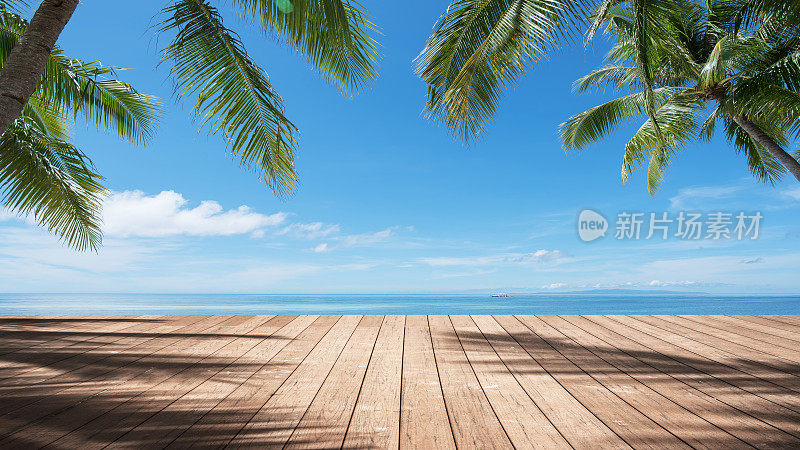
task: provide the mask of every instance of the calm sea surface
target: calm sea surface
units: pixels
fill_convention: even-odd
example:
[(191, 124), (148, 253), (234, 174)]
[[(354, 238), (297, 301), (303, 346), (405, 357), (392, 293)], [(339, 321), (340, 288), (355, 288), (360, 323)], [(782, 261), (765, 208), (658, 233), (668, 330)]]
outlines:
[(0, 314), (329, 314), (800, 314), (800, 296), (685, 296), (671, 295), (649, 296), (615, 295), (513, 295), (508, 298), (491, 298), (487, 295), (277, 295), (194, 294), (0, 294)]

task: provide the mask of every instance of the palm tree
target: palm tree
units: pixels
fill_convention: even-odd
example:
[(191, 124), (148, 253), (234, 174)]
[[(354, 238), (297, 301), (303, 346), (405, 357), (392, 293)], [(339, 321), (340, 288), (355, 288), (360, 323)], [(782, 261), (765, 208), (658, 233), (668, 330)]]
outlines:
[[(653, 194), (663, 179), (663, 172), (677, 152), (695, 139), (710, 139), (719, 123), (723, 127), (726, 137), (737, 151), (745, 155), (753, 175), (759, 180), (774, 183), (788, 170), (800, 181), (800, 162), (785, 150), (800, 133), (800, 27), (785, 26), (792, 21), (784, 10), (748, 20), (747, 27), (741, 21), (742, 11), (740, 2), (721, 0), (700, 4), (685, 0), (678, 0), (659, 12), (660, 30), (649, 42), (648, 59), (651, 67), (655, 118), (661, 133), (660, 140), (650, 117), (645, 121), (624, 147), (622, 174), (623, 181), (639, 166), (647, 162), (647, 187)], [(604, 138), (612, 129), (638, 116), (646, 115), (647, 103), (641, 71), (635, 60), (635, 12), (628, 4), (619, 4), (607, 9), (603, 21), (616, 41), (606, 57), (608, 64), (579, 79), (574, 86), (579, 93), (606, 87), (632, 92), (573, 116), (561, 126), (561, 137), (566, 150), (582, 149)]]
[[(275, 193), (280, 195), (292, 192), (297, 179), (294, 167), (294, 155), (297, 145), (297, 128), (285, 115), (283, 101), (262, 69), (252, 60), (235, 32), (225, 26), (218, 10), (210, 0), (172, 0), (160, 13), (161, 20), (155, 28), (170, 39), (163, 51), (162, 63), (169, 64), (177, 98), (193, 100), (193, 115), (197, 118), (201, 128), (223, 136), (229, 152), (246, 167), (255, 169)], [(270, 35), (300, 51), (325, 79), (334, 84), (345, 94), (357, 93), (375, 78), (378, 55), (377, 43), (372, 36), (377, 30), (360, 4), (354, 0), (234, 0), (228, 3), (235, 13)], [(8, 146), (16, 145), (8, 135), (34, 101), (36, 93), (48, 86), (47, 77), (52, 58), (57, 54), (56, 40), (77, 7), (78, 0), (43, 0), (30, 21), (9, 43), (0, 74), (0, 139), (8, 139)], [(65, 229), (61, 222), (68, 216), (67, 206), (57, 207), (52, 204), (46, 224), (78, 248), (96, 248), (99, 242), (99, 231), (87, 234), (82, 227)], [(19, 211), (44, 213), (20, 187), (6, 187), (6, 202)], [(20, 7), (25, 1), (0, 0), (0, 10), (10, 10)], [(78, 111), (77, 106), (68, 102), (81, 99), (79, 93), (72, 97), (61, 98), (64, 107)], [(99, 206), (95, 204), (88, 210), (94, 223)], [(137, 136), (148, 137), (152, 130), (137, 128)], [(20, 168), (20, 176), (36, 177)], [(111, 127), (132, 125), (125, 121)], [(111, 75), (106, 71), (95, 76)]]
[[(89, 158), (69, 141), (70, 123), (80, 114), (83, 119), (134, 143), (146, 143), (152, 138), (161, 105), (156, 98), (138, 93), (135, 88), (115, 78), (118, 69), (103, 66), (96, 62), (86, 62), (65, 57), (60, 48), (56, 47), (48, 57), (41, 79), (19, 115), (0, 138), (0, 190), (4, 207), (21, 215), (30, 217), (61, 237), (64, 242), (78, 249), (96, 250), (101, 241), (100, 207), (104, 189), (101, 176), (95, 171)], [(4, 63), (28, 25), (24, 18), (0, 9), (0, 64)]]
[[(658, 77), (659, 64), (674, 38), (675, 30), (671, 24), (673, 8), (683, 9), (693, 3), (699, 8), (707, 2), (677, 0), (454, 0), (440, 18), (417, 61), (416, 73), (428, 84), (426, 110), (431, 118), (446, 125), (454, 134), (468, 141), (480, 135), (495, 114), (504, 91), (517, 83), (519, 78), (553, 50), (578, 41), (581, 34), (588, 44), (602, 25), (614, 20), (616, 13), (624, 9), (627, 15), (625, 62), (638, 90), (639, 112), (648, 118), (661, 159), (669, 154), (670, 137), (662, 133), (657, 107), (664, 102), (665, 86)], [(715, 13), (725, 11), (727, 21), (721, 32), (746, 37), (761, 28), (763, 33), (773, 33), (768, 39), (778, 39), (774, 26), (781, 19), (787, 28), (796, 30), (800, 21), (800, 2), (789, 0), (709, 0)], [(761, 113), (759, 96), (767, 91), (752, 91), (747, 98), (737, 97), (738, 116), (743, 128), (757, 136), (759, 131), (751, 126)], [(796, 59), (784, 54), (780, 69), (776, 68), (769, 73), (787, 70), (785, 79), (797, 80)], [(798, 119), (797, 109), (789, 105), (791, 96), (783, 95), (783, 113)], [(796, 95), (798, 82), (784, 83), (782, 92)], [(708, 39), (716, 35), (716, 17), (710, 17)], [(788, 167), (794, 166), (797, 161), (784, 155), (779, 160)], [(784, 124), (786, 134), (797, 133), (796, 125)], [(728, 78), (729, 73), (716, 81), (739, 83)], [(757, 67), (749, 67), (742, 77), (750, 76)], [(695, 59), (695, 65), (707, 60)], [(713, 49), (715, 40), (707, 42)]]

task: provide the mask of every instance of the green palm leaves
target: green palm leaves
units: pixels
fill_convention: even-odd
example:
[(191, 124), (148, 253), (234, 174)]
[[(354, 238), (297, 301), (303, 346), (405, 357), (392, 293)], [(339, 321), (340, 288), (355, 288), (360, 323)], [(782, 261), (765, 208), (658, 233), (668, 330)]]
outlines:
[[(225, 27), (217, 9), (205, 0), (181, 0), (164, 9), (165, 18), (160, 27), (160, 32), (175, 32), (172, 42), (164, 51), (164, 60), (173, 63), (172, 73), (179, 98), (195, 97), (194, 112), (203, 126), (226, 137), (229, 150), (244, 166), (256, 169), (277, 194), (292, 193), (297, 179), (293, 163), (297, 140), (297, 127), (286, 117), (283, 102), (263, 71), (249, 56), (235, 32)], [(241, 15), (262, 25), (267, 32), (273, 33), (303, 52), (325, 78), (336, 83), (344, 92), (353, 92), (362, 88), (376, 76), (377, 44), (370, 34), (375, 28), (357, 3), (338, 0), (294, 1), (290, 3), (264, 0), (236, 0), (233, 5)]]
[(426, 112), (435, 120), (444, 124), (455, 134), (467, 140), (479, 135), (495, 114), (501, 96), (535, 60), (546, 57), (548, 51), (586, 30), (587, 42), (604, 25), (616, 39), (604, 66), (575, 82), (575, 91), (584, 92), (611, 87), (625, 95), (572, 117), (560, 127), (562, 140), (566, 150), (582, 149), (605, 138), (614, 128), (635, 119), (646, 119), (624, 149), (622, 176), (624, 181), (636, 167), (647, 166), (649, 192), (656, 192), (672, 157), (694, 138), (708, 138), (716, 121), (723, 121), (728, 139), (740, 153), (746, 154), (752, 172), (760, 180), (774, 182), (788, 169), (800, 180), (800, 163), (781, 148), (800, 134), (800, 9), (797, 2), (783, 0), (495, 0), (454, 0), (439, 20), (417, 62), (417, 73), (428, 85)]
[[(160, 110), (156, 97), (140, 94), (131, 86), (116, 79), (117, 69), (65, 57), (57, 47), (51, 55), (37, 89), (15, 124), (0, 139), (0, 188), (5, 206), (22, 215), (28, 215), (61, 237), (67, 244), (79, 249), (97, 249), (101, 242), (100, 207), (104, 189), (88, 158), (68, 142), (70, 122), (79, 117), (136, 144), (144, 144), (152, 140)], [(203, 128), (224, 137), (230, 153), (245, 166), (256, 170), (276, 194), (291, 193), (297, 181), (294, 165), (294, 152), (297, 146), (297, 127), (285, 116), (283, 101), (262, 69), (250, 57), (235, 32), (225, 27), (217, 9), (207, 0), (178, 0), (161, 10), (165, 18), (158, 27), (160, 32), (172, 35), (171, 43), (163, 50), (163, 60), (171, 63), (176, 95), (179, 99), (194, 98), (193, 112)], [(335, 84), (347, 95), (361, 90), (376, 77), (377, 44), (372, 35), (378, 32), (359, 2), (344, 0), (234, 0), (234, 11), (302, 52), (326, 80)], [(5, 10), (26, 3), (0, 1), (0, 67), (27, 27), (25, 20)]]
[(234, 34), (225, 28), (217, 11), (203, 1), (187, 0), (176, 3), (164, 11), (172, 16), (164, 23), (162, 31), (179, 30), (173, 42), (165, 50), (164, 57), (175, 62), (172, 72), (179, 98), (194, 94), (198, 96), (193, 109), (203, 125), (209, 125), (213, 132), (221, 132), (227, 138), (231, 152), (240, 158), (243, 164), (256, 168), (275, 191), (293, 188), (296, 179), (293, 164), (296, 127), (285, 117), (282, 100), (259, 67), (251, 61)]
[(547, 52), (566, 39), (578, 33), (584, 8), (591, 1), (575, 0), (455, 0), (448, 8), (436, 24), (426, 46), (417, 60), (416, 72), (428, 85), (426, 111), (434, 120), (443, 123), (457, 135), (465, 139), (478, 136), (494, 115), (503, 90), (514, 85), (530, 63), (546, 56)]
[(275, 36), (302, 52), (325, 79), (335, 84), (346, 93), (357, 92), (377, 77), (376, 66), (378, 59), (378, 45), (372, 35), (377, 34), (378, 30), (361, 4), (355, 1), (327, 0), (286, 0), (280, 1), (258, 0), (234, 0), (234, 5), (245, 18), (259, 24), (267, 34)]
[[(159, 113), (159, 104), (156, 98), (138, 93), (132, 86), (115, 79), (116, 69), (65, 57), (57, 47), (52, 54), (37, 89), (14, 124), (0, 138), (0, 189), (4, 206), (20, 215), (29, 217), (59, 236), (66, 244), (81, 250), (87, 249), (96, 250), (102, 241), (100, 212), (102, 196), (106, 193), (101, 183), (103, 178), (96, 173), (89, 158), (79, 149), (68, 142), (71, 122), (80, 115), (88, 122), (110, 131), (134, 143), (145, 143), (152, 138)], [(0, 65), (4, 62), (28, 24), (18, 16), (4, 11), (0, 15)]]
[(23, 116), (0, 137), (0, 178), (5, 206), (23, 215), (30, 215), (39, 223), (58, 235), (69, 245), (79, 249), (97, 249), (102, 237), (100, 226), (101, 197), (105, 191), (101, 183), (102, 177), (95, 172), (88, 158), (73, 145), (56, 137), (36, 121)]
[[(673, 2), (672, 8), (660, 8), (656, 17), (660, 29), (648, 45), (647, 58), (653, 70), (651, 80), (647, 81), (641, 68), (639, 45), (635, 24), (638, 14), (636, 1), (611, 7), (604, 20), (617, 42), (607, 56), (609, 64), (576, 81), (576, 90), (582, 92), (611, 86), (619, 91), (632, 90), (636, 92), (613, 100), (572, 117), (561, 126), (562, 141), (566, 150), (582, 149), (601, 140), (624, 119), (645, 118), (645, 122), (626, 145), (623, 158), (623, 181), (639, 166), (647, 165), (647, 187), (653, 194), (662, 182), (664, 172), (673, 157), (689, 143), (698, 138), (707, 139), (713, 134), (717, 120), (723, 122), (726, 137), (738, 152), (744, 154), (753, 175), (761, 181), (774, 182), (798, 163), (782, 149), (790, 144), (792, 135), (800, 138), (800, 65), (800, 33), (796, 27), (783, 28), (775, 25), (790, 18), (782, 11), (759, 15), (750, 21), (751, 27), (743, 28), (736, 17), (754, 16), (741, 9), (742, 2), (721, 0), (700, 4), (685, 0)], [(652, 83), (653, 112), (649, 112), (647, 84)]]

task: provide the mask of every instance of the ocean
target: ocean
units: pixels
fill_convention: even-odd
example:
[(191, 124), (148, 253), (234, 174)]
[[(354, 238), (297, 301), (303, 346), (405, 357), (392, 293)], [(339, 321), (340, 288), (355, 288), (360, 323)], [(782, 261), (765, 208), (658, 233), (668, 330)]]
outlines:
[(0, 294), (0, 314), (129, 314), (134, 315), (161, 314), (800, 314), (800, 296), (626, 295), (568, 294), (522, 294), (504, 298), (492, 298), (487, 295), (398, 294), (393, 295), (272, 295), (238, 294)]

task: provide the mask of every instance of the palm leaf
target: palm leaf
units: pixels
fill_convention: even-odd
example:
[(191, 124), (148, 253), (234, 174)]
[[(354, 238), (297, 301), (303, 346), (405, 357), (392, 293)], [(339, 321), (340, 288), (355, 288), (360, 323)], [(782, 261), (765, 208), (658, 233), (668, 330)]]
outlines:
[[(749, 170), (758, 181), (773, 184), (780, 181), (786, 170), (782, 164), (778, 161), (733, 120), (726, 116), (723, 121), (727, 139), (740, 154), (744, 154), (747, 158)], [(771, 126), (767, 123), (761, 121), (758, 125), (774, 139), (780, 145), (785, 146), (788, 142), (784, 132), (779, 127)]]
[(563, 0), (455, 0), (437, 23), (416, 63), (416, 72), (428, 85), (426, 112), (429, 117), (444, 124), (457, 135), (467, 140), (480, 134), (488, 121), (493, 118), (503, 90), (515, 84), (517, 79), (531, 63), (546, 56), (548, 51), (577, 34), (584, 17), (583, 8), (590, 2), (586, 0), (567, 1)]
[(42, 130), (48, 135), (60, 140), (67, 141), (70, 136), (71, 121), (63, 109), (52, 103), (41, 98), (41, 92), (34, 92), (25, 106), (23, 110), (22, 114), (28, 121), (33, 121), (38, 129)]
[[(325, 79), (335, 83), (345, 92), (349, 93), (364, 89), (377, 75), (376, 66), (379, 58), (377, 42), (373, 36), (379, 32), (360, 3), (348, 0), (293, 0), (289, 3), (271, 0), (233, 0), (233, 7), (249, 20), (260, 23), (266, 32), (284, 40), (304, 54)], [(288, 3), (290, 9), (284, 5)]]
[(657, 191), (664, 178), (664, 171), (678, 151), (689, 142), (696, 137), (700, 128), (697, 122), (697, 115), (702, 108), (702, 104), (690, 96), (678, 93), (657, 108), (656, 113), (657, 122), (661, 125), (662, 132), (660, 138), (652, 122), (649, 118), (637, 131), (625, 146), (622, 168), (622, 178), (624, 182), (646, 159), (648, 162), (647, 187), (651, 195)]
[(579, 93), (583, 93), (595, 90), (601, 90), (606, 85), (610, 85), (616, 90), (620, 90), (625, 87), (636, 88), (641, 88), (638, 77), (638, 72), (636, 68), (632, 67), (616, 65), (606, 65), (576, 80), (573, 86), (573, 91)]
[(163, 10), (167, 17), (160, 26), (161, 32), (177, 32), (172, 43), (164, 49), (163, 60), (173, 62), (171, 74), (175, 81), (176, 95), (180, 98), (196, 95), (194, 113), (200, 119), (201, 127), (208, 126), (212, 133), (221, 133), (226, 137), (229, 150), (245, 166), (255, 168), (277, 194), (292, 192), (297, 177), (293, 165), (296, 127), (284, 116), (283, 102), (264, 73), (249, 57), (236, 34), (225, 27), (217, 10), (203, 0), (181, 0)]
[(51, 136), (34, 121), (22, 116), (0, 138), (0, 186), (5, 206), (23, 216), (31, 216), (40, 224), (59, 236), (65, 243), (79, 250), (97, 250), (102, 239), (100, 218), (101, 200), (105, 190), (101, 184), (102, 177), (95, 172), (89, 159), (78, 149), (69, 143)]
[[(624, 121), (647, 114), (647, 95), (643, 92), (638, 92), (612, 100), (570, 117), (567, 121), (560, 126), (560, 134), (563, 147), (567, 150), (577, 150), (585, 148), (601, 140)], [(653, 93), (657, 103), (660, 104), (675, 93), (675, 88), (657, 88)]]
[[(50, 103), (52, 108), (73, 112), (74, 116), (80, 114), (88, 121), (102, 128), (106, 128), (123, 138), (135, 143), (147, 143), (152, 139), (161, 111), (160, 103), (157, 97), (141, 94), (130, 85), (114, 78), (119, 68), (101, 66), (98, 61), (88, 62), (64, 57), (61, 49), (57, 47), (52, 52), (41, 79), (37, 93), (40, 103)], [(19, 16), (6, 12), (0, 12), (0, 65), (2, 65), (27, 26), (27, 22)]]

